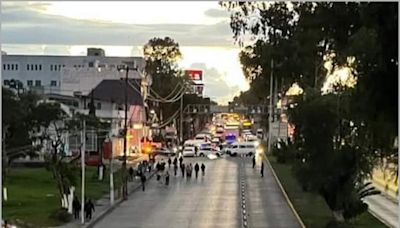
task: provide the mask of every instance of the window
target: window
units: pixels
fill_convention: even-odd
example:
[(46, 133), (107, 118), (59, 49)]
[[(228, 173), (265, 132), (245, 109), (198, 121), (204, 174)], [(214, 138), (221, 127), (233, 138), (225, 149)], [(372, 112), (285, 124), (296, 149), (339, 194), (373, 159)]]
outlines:
[(33, 81), (31, 80), (27, 80), (27, 86), (33, 86)]
[(101, 108), (101, 104), (102, 103), (98, 102), (96, 108), (96, 109), (100, 110)]
[(57, 86), (57, 81), (53, 80), (52, 79), (50, 86), (54, 87)]
[(18, 64), (15, 65), (15, 70), (19, 71), (18, 70)]
[(35, 82), (35, 86), (41, 86), (41, 80), (36, 80)]
[(38, 65), (36, 63), (35, 65), (35, 71), (39, 70), (38, 69)]
[(9, 80), (4, 80), (4, 85), (9, 85), (10, 84)]
[(90, 68), (94, 67), (94, 62), (89, 62), (88, 67), (90, 67)]
[(42, 65), (40, 63), (39, 68), (40, 72), (42, 69)]
[(53, 71), (53, 65), (50, 65), (50, 71)]
[(10, 64), (7, 64), (7, 70), (10, 70)]
[(6, 64), (3, 64), (3, 70), (6, 70)]
[(244, 145), (241, 145), (238, 147), (242, 149), (245, 148), (247, 147)]
[(29, 72), (30, 67), (29, 69), (29, 64), (27, 64), (27, 69)]
[(14, 70), (14, 64), (11, 64), (11, 70)]

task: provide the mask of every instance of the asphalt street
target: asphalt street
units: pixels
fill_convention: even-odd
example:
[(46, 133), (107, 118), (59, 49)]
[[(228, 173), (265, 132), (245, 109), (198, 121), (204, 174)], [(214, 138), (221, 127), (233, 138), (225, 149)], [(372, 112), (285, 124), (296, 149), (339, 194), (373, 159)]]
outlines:
[(251, 169), (251, 158), (233, 158), (227, 157), (214, 160), (206, 158), (184, 158), (184, 164), (199, 162), (206, 164), (206, 173), (204, 177), (200, 176), (196, 179), (194, 173), (191, 179), (183, 178), (180, 173), (175, 177), (171, 168), (170, 172), (171, 176), (169, 186), (165, 186), (164, 182), (159, 182), (154, 178), (147, 183), (145, 192), (139, 191), (131, 195), (129, 199), (100, 221), (95, 227), (104, 228), (108, 227), (151, 228), (223, 228), (256, 227), (288, 227), (293, 228), (300, 227), (294, 215), (285, 200), (267, 165), (265, 167), (264, 178), (260, 177), (259, 167), (255, 170)]

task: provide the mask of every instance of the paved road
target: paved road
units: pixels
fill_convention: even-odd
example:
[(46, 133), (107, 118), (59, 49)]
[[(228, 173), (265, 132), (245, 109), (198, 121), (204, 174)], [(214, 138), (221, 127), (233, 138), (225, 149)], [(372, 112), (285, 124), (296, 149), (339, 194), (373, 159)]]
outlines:
[(292, 212), (284, 199), (267, 166), (265, 166), (265, 177), (261, 178), (258, 171), (252, 171), (250, 158), (223, 158), (215, 160), (209, 160), (205, 158), (188, 158), (183, 162), (204, 162), (206, 166), (206, 175), (197, 179), (193, 175), (190, 180), (182, 178), (179, 172), (177, 177), (171, 176), (171, 181), (169, 187), (157, 182), (155, 178), (150, 181), (146, 187), (146, 191), (133, 194), (128, 201), (123, 203), (94, 227), (104, 228), (109, 227), (150, 228), (157, 228), (162, 227), (169, 228), (230, 228), (243, 227), (243, 216), (241, 194), (241, 183), (243, 178), (246, 200), (245, 204), (248, 227), (272, 227), (277, 228), (282, 227), (295, 228), (299, 226)]

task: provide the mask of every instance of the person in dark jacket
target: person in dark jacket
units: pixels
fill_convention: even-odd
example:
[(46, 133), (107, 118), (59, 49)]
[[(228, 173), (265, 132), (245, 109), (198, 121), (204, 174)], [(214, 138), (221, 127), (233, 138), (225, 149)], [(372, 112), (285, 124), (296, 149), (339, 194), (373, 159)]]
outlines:
[(206, 175), (205, 174), (205, 168), (206, 168), (204, 164), (205, 163), (202, 163), (201, 168), (202, 172), (202, 176)]
[(167, 170), (166, 174), (165, 179), (166, 182), (164, 183), (168, 186), (169, 185), (169, 181), (170, 175), (169, 177), (169, 173)]
[(176, 162), (174, 165), (174, 176), (178, 175), (177, 174), (177, 170), (178, 168)]
[(80, 201), (79, 201), (77, 196), (75, 196), (72, 203), (74, 218), (77, 219), (79, 218), (79, 214), (81, 210), (81, 205)]
[(185, 165), (183, 162), (180, 167), (181, 169), (182, 177), (186, 176), (185, 175)]
[(130, 181), (133, 181), (133, 175), (134, 171), (132, 167), (130, 167), (129, 170), (129, 177)]
[(196, 180), (198, 177), (198, 173), (200, 168), (197, 162), (194, 167)]
[(179, 160), (179, 165), (181, 166), (183, 163), (183, 157), (180, 157)]
[(262, 162), (261, 165), (261, 171), (260, 169), (261, 177), (265, 176), (264, 175), (264, 162)]
[(172, 162), (171, 158), (168, 158), (168, 170), (171, 166)]
[(146, 177), (143, 173), (141, 176), (142, 190), (143, 191), (145, 191), (145, 187)]
[(176, 166), (177, 166), (178, 160), (176, 156), (173, 161), (173, 165)]
[(252, 164), (253, 170), (255, 167), (256, 163), (256, 159), (255, 154), (252, 159)]
[(86, 215), (85, 214), (86, 219), (87, 219), (91, 220), (92, 216), (92, 212), (96, 211), (95, 210), (94, 205), (91, 201), (91, 199), (88, 199), (84, 206), (85, 213)]

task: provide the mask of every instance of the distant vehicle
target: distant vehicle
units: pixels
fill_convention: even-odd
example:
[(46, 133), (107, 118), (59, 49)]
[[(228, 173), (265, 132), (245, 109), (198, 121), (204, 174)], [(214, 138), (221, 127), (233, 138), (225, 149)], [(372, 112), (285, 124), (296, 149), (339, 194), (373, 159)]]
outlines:
[(205, 147), (201, 149), (198, 152), (198, 156), (203, 157), (208, 157), (210, 155), (217, 155), (219, 157), (221, 156), (220, 152), (214, 148), (210, 147)]
[(195, 148), (193, 147), (185, 147), (183, 150), (182, 155), (183, 157), (187, 157), (189, 156), (194, 157), (195, 155)]
[(226, 149), (227, 154), (231, 155), (232, 156), (242, 155), (251, 156), (256, 153), (256, 145), (252, 142), (243, 142), (239, 143), (233, 143), (230, 147)]
[(197, 135), (196, 136), (194, 139), (195, 141), (204, 142), (210, 142), (211, 140), (211, 134), (206, 134), (202, 133)]
[(159, 149), (154, 150), (153, 154), (154, 153), (159, 155), (163, 155), (167, 156), (169, 155), (173, 156), (176, 155), (175, 151), (171, 150), (167, 148), (163, 148)]
[(225, 141), (227, 144), (231, 144), (237, 141), (237, 138), (235, 134), (229, 134), (225, 136)]

